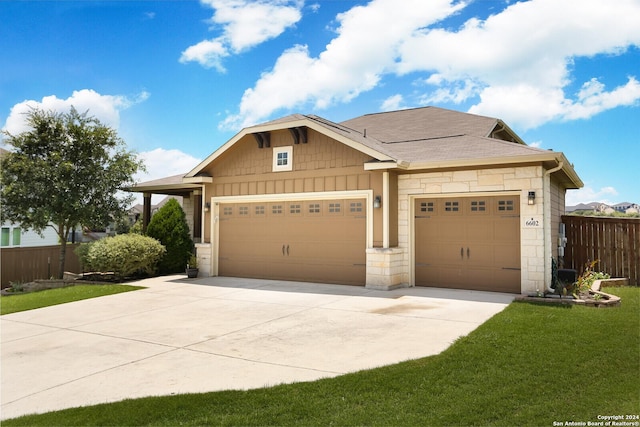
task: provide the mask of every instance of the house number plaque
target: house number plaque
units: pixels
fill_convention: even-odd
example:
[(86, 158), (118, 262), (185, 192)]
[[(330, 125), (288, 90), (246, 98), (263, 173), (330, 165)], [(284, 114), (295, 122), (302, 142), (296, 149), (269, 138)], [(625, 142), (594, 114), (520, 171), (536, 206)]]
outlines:
[(542, 218), (538, 216), (533, 216), (535, 217), (525, 217), (524, 220), (524, 227), (527, 228), (542, 228), (543, 224)]

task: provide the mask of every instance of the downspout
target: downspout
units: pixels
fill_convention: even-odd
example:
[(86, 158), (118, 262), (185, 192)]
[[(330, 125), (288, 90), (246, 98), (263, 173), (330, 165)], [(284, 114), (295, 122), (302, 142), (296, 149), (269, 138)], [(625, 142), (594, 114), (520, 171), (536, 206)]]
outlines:
[(545, 176), (547, 176), (558, 171), (562, 169), (564, 165), (564, 162), (561, 160), (558, 161), (559, 160), (555, 159), (559, 162), (558, 164), (559, 165), (554, 168), (550, 169), (545, 172)]
[(550, 188), (544, 188), (550, 185), (550, 175), (560, 170), (564, 167), (564, 161), (555, 159), (559, 162), (557, 166), (546, 171), (545, 170), (543, 183), (544, 199), (544, 232), (545, 246), (544, 244), (545, 259), (544, 263), (545, 267), (545, 293), (555, 293), (555, 290), (551, 286), (551, 280), (548, 279), (547, 271), (550, 271), (551, 267), (547, 268), (548, 263), (550, 263), (551, 253), (551, 216), (550, 193)]

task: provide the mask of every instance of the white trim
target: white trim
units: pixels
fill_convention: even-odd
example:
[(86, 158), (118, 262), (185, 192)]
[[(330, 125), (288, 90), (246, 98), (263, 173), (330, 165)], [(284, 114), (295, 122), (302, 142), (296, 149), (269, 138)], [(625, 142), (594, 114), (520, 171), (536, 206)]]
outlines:
[[(408, 194), (407, 196), (409, 205), (408, 238), (409, 264), (409, 282), (410, 286), (415, 287), (415, 236), (415, 200), (426, 198), (440, 199), (445, 198), (465, 198), (482, 196), (487, 197), (512, 196), (518, 196), (520, 199), (520, 216), (522, 219), (522, 203), (521, 190), (515, 191), (495, 191), (455, 193), (430, 193)], [(522, 227), (521, 225), (519, 241), (522, 251)]]
[(366, 199), (366, 246), (365, 250), (373, 247), (373, 214), (372, 210), (373, 196), (373, 190), (368, 190), (356, 190), (340, 191), (318, 192), (292, 193), (286, 193), (255, 195), (225, 196), (211, 197), (211, 237), (210, 241), (213, 242), (212, 265), (212, 276), (218, 276), (219, 232), (219, 222), (220, 205), (227, 203), (246, 203), (315, 200), (348, 199)]
[[(273, 153), (272, 172), (293, 171), (293, 146), (284, 146), (280, 147), (273, 147)], [(286, 164), (282, 165), (278, 165), (278, 158), (279, 154), (286, 154)]]
[(383, 218), (383, 248), (389, 248), (390, 242), (390, 201), (389, 178), (389, 171), (384, 171), (382, 176), (383, 186), (382, 202)]
[(398, 162), (392, 161), (386, 161), (382, 162), (370, 162), (364, 163), (364, 171), (386, 170), (399, 168), (402, 166)]

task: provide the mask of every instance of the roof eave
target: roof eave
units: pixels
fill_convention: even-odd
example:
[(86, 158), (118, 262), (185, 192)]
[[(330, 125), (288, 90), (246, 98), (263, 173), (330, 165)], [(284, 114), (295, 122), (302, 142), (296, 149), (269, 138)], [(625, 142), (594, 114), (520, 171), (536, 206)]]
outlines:
[(469, 159), (447, 160), (428, 162), (423, 162), (409, 163), (405, 169), (410, 171), (417, 170), (463, 168), (489, 166), (503, 166), (532, 163), (552, 164), (556, 166), (562, 165), (561, 171), (567, 176), (568, 182), (566, 188), (575, 189), (583, 188), (584, 184), (577, 174), (573, 166), (561, 152), (549, 152), (533, 155), (501, 157), (490, 157), (478, 159)]
[(475, 158), (431, 161), (423, 162), (411, 162), (407, 168), (408, 170), (431, 169), (454, 168), (481, 166), (502, 165), (508, 165), (528, 163), (538, 163), (557, 159), (556, 156), (544, 153), (545, 154), (521, 156), (497, 157)]
[(186, 193), (190, 191), (200, 189), (202, 188), (202, 184), (190, 183), (177, 183), (173, 184), (145, 185), (133, 185), (129, 187), (122, 189), (131, 192), (147, 193), (158, 194), (165, 194)]
[(564, 154), (565, 153), (559, 153), (559, 159), (556, 160), (562, 163), (562, 170), (571, 182), (572, 186), (568, 186), (565, 188), (574, 189), (579, 189), (584, 186), (584, 182), (580, 178), (575, 170), (573, 166), (568, 160)]

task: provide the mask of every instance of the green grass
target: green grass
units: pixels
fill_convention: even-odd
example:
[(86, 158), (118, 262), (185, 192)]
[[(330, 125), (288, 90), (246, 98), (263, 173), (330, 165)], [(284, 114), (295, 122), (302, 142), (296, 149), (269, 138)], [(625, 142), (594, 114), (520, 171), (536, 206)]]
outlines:
[(324, 380), (246, 391), (231, 391), (146, 398), (65, 410), (4, 421), (5, 426), (24, 425), (272, 425), (381, 425), (385, 426), (450, 425), (531, 425), (552, 426), (554, 421), (596, 422), (599, 415), (640, 414), (640, 288), (610, 288), (607, 292), (622, 296), (622, 307), (603, 309), (513, 303), (469, 335), (458, 340), (447, 350), (439, 355)]
[(18, 295), (4, 296), (0, 299), (0, 314), (2, 315), (75, 301), (109, 295), (141, 289), (143, 287), (126, 285), (79, 285), (22, 294)]

